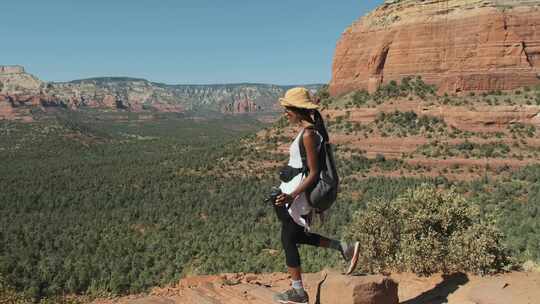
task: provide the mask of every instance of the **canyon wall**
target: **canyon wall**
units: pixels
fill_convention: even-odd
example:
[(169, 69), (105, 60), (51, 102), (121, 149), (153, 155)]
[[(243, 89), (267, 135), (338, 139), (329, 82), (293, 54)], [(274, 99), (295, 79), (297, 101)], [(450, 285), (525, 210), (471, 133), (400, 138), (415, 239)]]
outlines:
[(520, 87), (540, 84), (540, 0), (533, 0), (392, 0), (385, 3), (353, 24), (343, 32), (337, 44), (333, 61), (332, 77), (329, 88), (331, 95), (338, 95), (361, 89), (373, 92), (381, 85), (393, 80), (398, 81), (404, 77), (420, 75), (427, 83), (436, 85), (439, 89), (439, 93), (457, 93), (471, 91), (512, 90)]
[[(177, 112), (209, 110), (230, 114), (264, 112), (272, 112), (278, 109), (277, 100), (292, 86), (282, 86), (266, 84), (252, 84), (248, 83), (236, 84), (201, 85), (171, 85), (153, 82), (143, 79), (124, 77), (105, 77), (77, 80), (69, 82), (43, 82), (33, 75), (26, 73), (24, 68), (20, 66), (0, 66), (0, 119), (29, 119), (31, 109), (38, 107), (43, 110), (49, 107), (62, 107), (74, 110), (81, 108), (95, 108), (109, 110), (117, 110), (139, 112), (143, 111), (162, 112)], [(321, 85), (306, 85), (314, 93)]]

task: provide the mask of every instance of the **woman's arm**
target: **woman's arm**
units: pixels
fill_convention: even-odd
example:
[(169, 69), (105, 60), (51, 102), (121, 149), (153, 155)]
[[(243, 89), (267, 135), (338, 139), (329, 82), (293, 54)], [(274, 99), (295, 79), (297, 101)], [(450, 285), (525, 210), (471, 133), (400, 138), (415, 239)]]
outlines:
[(310, 129), (305, 129), (303, 136), (303, 141), (306, 152), (307, 162), (308, 168), (310, 169), (308, 175), (296, 189), (289, 195), (285, 194), (279, 195), (276, 201), (276, 204), (281, 205), (293, 201), (300, 193), (304, 192), (310, 188), (317, 180), (319, 173), (319, 168), (317, 148), (316, 147), (318, 140), (316, 133)]

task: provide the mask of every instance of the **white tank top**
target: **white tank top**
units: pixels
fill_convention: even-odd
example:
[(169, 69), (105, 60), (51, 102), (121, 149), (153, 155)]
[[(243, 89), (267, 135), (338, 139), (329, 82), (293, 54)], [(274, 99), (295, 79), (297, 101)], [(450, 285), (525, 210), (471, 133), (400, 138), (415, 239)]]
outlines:
[[(310, 229), (307, 222), (302, 216), (310, 213), (312, 209), (307, 200), (304, 192), (302, 192), (296, 199), (288, 211), (295, 223), (306, 228), (308, 230)], [(299, 143), (301, 139), (302, 129), (289, 147), (289, 160), (288, 165), (295, 168), (302, 168), (302, 162)], [(299, 174), (287, 183), (281, 182), (280, 188), (283, 193), (290, 194), (300, 185), (305, 177), (303, 174)], [(316, 131), (315, 132), (319, 137), (319, 143), (317, 146), (317, 152), (320, 151), (320, 144), (324, 138)]]

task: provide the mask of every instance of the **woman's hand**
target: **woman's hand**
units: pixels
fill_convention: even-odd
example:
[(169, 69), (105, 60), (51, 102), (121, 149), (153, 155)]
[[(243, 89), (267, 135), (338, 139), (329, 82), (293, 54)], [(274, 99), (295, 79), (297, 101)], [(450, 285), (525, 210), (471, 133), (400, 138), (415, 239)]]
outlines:
[(294, 197), (288, 194), (284, 193), (281, 193), (277, 198), (275, 204), (277, 206), (284, 206), (285, 204), (289, 204), (293, 202), (294, 201)]

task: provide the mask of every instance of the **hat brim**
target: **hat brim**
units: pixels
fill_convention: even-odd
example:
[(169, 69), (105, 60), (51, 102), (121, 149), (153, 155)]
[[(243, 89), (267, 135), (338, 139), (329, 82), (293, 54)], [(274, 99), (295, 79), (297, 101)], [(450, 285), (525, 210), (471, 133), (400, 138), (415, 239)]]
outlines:
[(305, 101), (298, 101), (292, 102), (284, 98), (279, 98), (279, 103), (280, 101), (281, 106), (287, 107), (291, 107), (307, 109), (318, 109), (319, 107), (318, 105), (311, 102)]

